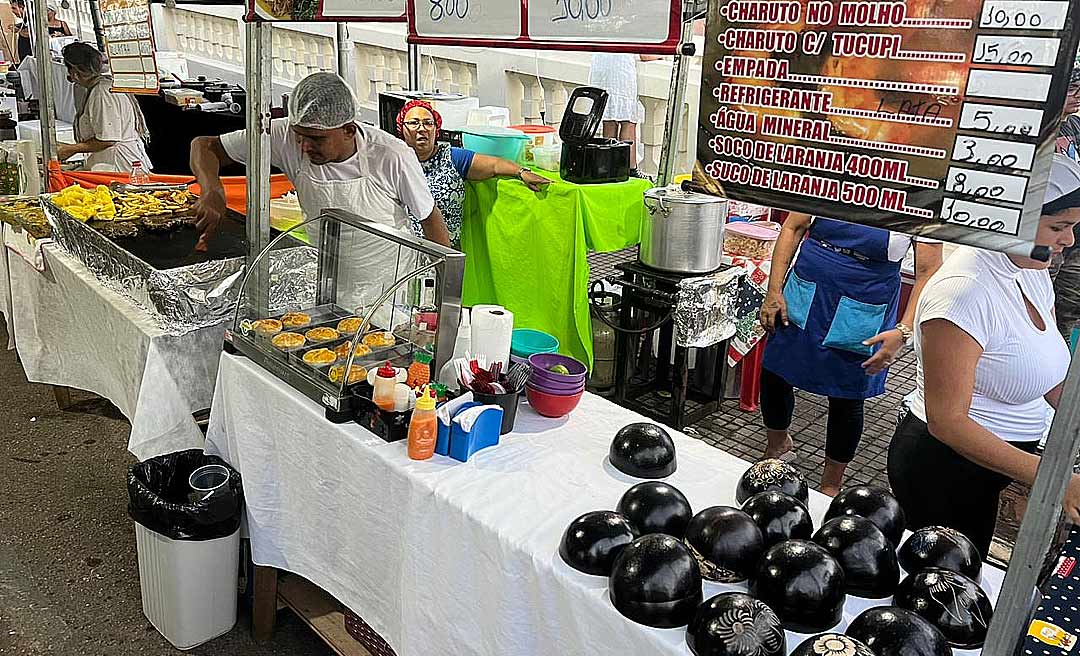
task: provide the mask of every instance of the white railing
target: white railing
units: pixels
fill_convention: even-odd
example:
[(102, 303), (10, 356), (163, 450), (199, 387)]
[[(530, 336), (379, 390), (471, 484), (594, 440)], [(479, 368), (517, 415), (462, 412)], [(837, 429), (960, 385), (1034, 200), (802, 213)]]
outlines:
[[(434, 47), (422, 49), (421, 79), (424, 87), (479, 97), (482, 105), (508, 106), (513, 123), (549, 124), (558, 127), (571, 91), (589, 81), (590, 54), (518, 50)], [(181, 6), (172, 8), (154, 4), (155, 37), (159, 50), (175, 50), (187, 58), (189, 74), (219, 77), (230, 82), (243, 83), (244, 31), (241, 7)], [(350, 78), (368, 120), (377, 120), (378, 93), (407, 88), (407, 63), (404, 25), (354, 23), (347, 26), (352, 67)], [(278, 24), (273, 31), (273, 93), (287, 93), (301, 79), (312, 72), (336, 69), (335, 27), (331, 24)], [(641, 170), (656, 172), (662, 147), (671, 71), (670, 61), (639, 63), (639, 93), (646, 119), (639, 127), (639, 138), (646, 148)], [(694, 145), (686, 139), (696, 140), (696, 127), (700, 66), (699, 59), (691, 69), (686, 105), (680, 124), (679, 171), (688, 172), (693, 166)], [(85, 2), (76, 2), (82, 15), (83, 38), (93, 40), (92, 26)], [(74, 26), (74, 9), (61, 10), (61, 16)]]

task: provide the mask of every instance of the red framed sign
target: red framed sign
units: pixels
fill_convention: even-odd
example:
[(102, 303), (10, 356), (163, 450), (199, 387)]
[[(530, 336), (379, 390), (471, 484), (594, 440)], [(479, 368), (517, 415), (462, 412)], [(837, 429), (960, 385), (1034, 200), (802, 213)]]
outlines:
[(325, 21), (332, 22), (396, 22), (401, 23), (406, 21), (405, 0), (247, 0), (246, 21), (298, 22)]
[(682, 0), (407, 0), (408, 40), (412, 44), (602, 52), (617, 52), (667, 55), (676, 53), (681, 35)]

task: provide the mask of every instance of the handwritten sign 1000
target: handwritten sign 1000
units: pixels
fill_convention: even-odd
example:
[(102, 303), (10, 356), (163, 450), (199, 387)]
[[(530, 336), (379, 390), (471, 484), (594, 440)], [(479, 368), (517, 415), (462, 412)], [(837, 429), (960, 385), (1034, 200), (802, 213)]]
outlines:
[(702, 88), (697, 179), (732, 198), (905, 231), (986, 245), (998, 236), (998, 246), (1009, 247), (1032, 238), (1045, 175), (1045, 147), (1055, 135), (1071, 56), (1077, 46), (1067, 1), (999, 0), (711, 0)]

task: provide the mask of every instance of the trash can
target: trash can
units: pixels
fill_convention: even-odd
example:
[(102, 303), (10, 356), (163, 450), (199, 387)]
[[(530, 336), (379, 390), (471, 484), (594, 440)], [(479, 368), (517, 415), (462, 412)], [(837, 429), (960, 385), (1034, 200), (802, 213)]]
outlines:
[(201, 450), (195, 449), (153, 458), (134, 465), (128, 473), (129, 514), (134, 519), (143, 610), (150, 623), (175, 647), (182, 650), (190, 649), (228, 632), (236, 621), (239, 545), (239, 535), (243, 498), (240, 475), (219, 457), (205, 455)]

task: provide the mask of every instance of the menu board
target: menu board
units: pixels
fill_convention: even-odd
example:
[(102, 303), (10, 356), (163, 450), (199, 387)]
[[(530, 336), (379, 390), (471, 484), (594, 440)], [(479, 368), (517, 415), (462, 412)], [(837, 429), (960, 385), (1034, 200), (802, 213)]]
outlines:
[(613, 52), (672, 54), (676, 51), (681, 34), (681, 0), (408, 0), (409, 43), (416, 44)]
[(1080, 33), (1075, 27), (1080, 3), (1058, 0), (711, 0), (703, 68), (696, 178), (703, 186), (734, 199), (1009, 252), (1031, 253), (1066, 91)]
[(273, 21), (278, 22), (297, 21), (391, 22), (405, 22), (405, 0), (247, 0), (246, 21)]
[(148, 0), (101, 0), (99, 5), (106, 44), (107, 56), (112, 75), (112, 90), (118, 92), (157, 94), (159, 86), (159, 77), (156, 62), (149, 6)]

